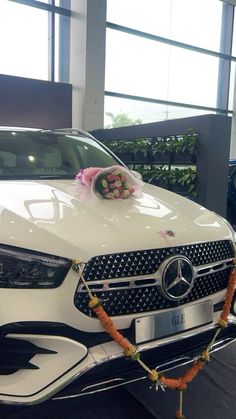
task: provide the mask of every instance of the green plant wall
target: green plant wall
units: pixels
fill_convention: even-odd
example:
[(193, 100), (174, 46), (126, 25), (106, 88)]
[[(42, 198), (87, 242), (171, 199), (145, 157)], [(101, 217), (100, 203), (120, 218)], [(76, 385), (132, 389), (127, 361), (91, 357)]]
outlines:
[(131, 168), (141, 173), (144, 181), (174, 191), (183, 195), (188, 195), (194, 198), (197, 197), (197, 187), (196, 164), (198, 149), (198, 134), (190, 129), (185, 134), (167, 137), (160, 137), (123, 140), (104, 141), (104, 144), (109, 148)]

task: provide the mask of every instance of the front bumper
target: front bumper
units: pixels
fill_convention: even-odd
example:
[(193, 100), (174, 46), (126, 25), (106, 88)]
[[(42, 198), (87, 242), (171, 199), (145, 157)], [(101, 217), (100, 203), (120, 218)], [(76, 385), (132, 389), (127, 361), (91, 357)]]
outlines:
[[(20, 369), (10, 374), (0, 375), (0, 402), (11, 404), (36, 404), (52, 397), (56, 399), (81, 396), (104, 390), (119, 385), (145, 378), (146, 374), (137, 362), (124, 358), (122, 351), (115, 342), (111, 341), (96, 345), (89, 348), (73, 339), (63, 336), (59, 336), (32, 334), (21, 334), (11, 333), (5, 337), (9, 340), (19, 340), (33, 344), (37, 348), (43, 349), (48, 353), (35, 353), (29, 362), (37, 368)], [(202, 328), (198, 333), (194, 330), (183, 336), (178, 336), (168, 343), (162, 344), (160, 340), (147, 343), (138, 346), (138, 351), (142, 352), (142, 360), (151, 368), (156, 368), (160, 371), (166, 371), (188, 363), (197, 358), (210, 342), (215, 332), (215, 326)], [(236, 319), (231, 315), (228, 327), (222, 330), (211, 350), (217, 350), (236, 340)]]

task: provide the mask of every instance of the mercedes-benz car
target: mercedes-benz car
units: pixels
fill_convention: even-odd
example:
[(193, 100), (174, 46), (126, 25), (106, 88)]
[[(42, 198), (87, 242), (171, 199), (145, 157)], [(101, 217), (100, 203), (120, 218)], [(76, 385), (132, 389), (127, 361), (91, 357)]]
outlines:
[(232, 158), (229, 162), (228, 186), (227, 203), (227, 218), (235, 230), (236, 228), (236, 160)]
[[(75, 395), (84, 395), (143, 378), (146, 373), (138, 363), (124, 357), (123, 351), (104, 330), (94, 311), (89, 306), (88, 289), (102, 301), (104, 309), (120, 332), (134, 345), (148, 366), (163, 371), (185, 364), (196, 358), (211, 340), (215, 332), (224, 303), (229, 275), (235, 255), (234, 245), (235, 241), (234, 231), (224, 219), (198, 204), (158, 187), (143, 182), (139, 194), (123, 199), (105, 199), (82, 193), (75, 178), (81, 169), (125, 166), (116, 156), (89, 134), (79, 130), (35, 130), (4, 128), (0, 130), (0, 369), (0, 401), (6, 403), (34, 404), (52, 397), (58, 399)], [(212, 350), (221, 348), (236, 338), (235, 303), (229, 317), (229, 324), (217, 337)], [(75, 261), (81, 272), (73, 268)]]

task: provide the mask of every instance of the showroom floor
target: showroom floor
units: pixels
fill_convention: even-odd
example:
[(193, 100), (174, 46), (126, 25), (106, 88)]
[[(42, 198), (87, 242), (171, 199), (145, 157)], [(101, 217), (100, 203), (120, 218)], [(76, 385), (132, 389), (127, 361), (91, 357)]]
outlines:
[[(40, 405), (32, 407), (20, 407), (0, 406), (0, 419), (10, 419), (127, 419), (141, 418), (150, 419), (174, 419), (176, 408), (178, 401), (178, 393), (170, 389), (164, 392), (160, 391), (156, 392), (149, 390), (150, 383), (145, 380), (138, 383), (130, 385), (125, 388), (121, 387), (112, 391), (100, 393), (90, 396), (63, 401), (50, 401)], [(187, 419), (236, 419), (236, 342), (221, 351), (213, 354), (210, 363), (189, 386), (188, 390), (184, 393), (184, 412)], [(179, 375), (179, 370), (172, 372), (172, 375)]]

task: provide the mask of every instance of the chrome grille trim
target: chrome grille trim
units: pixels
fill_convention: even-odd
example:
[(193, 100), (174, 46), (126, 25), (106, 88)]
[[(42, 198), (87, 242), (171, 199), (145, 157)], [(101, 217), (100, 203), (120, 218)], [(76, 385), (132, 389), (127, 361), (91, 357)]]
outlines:
[[(115, 289), (116, 290), (126, 289), (133, 288), (143, 288), (149, 286), (154, 286), (160, 284), (161, 276), (157, 270), (156, 275), (143, 275), (138, 277), (131, 277), (112, 279), (107, 279), (96, 281), (89, 281), (89, 287), (92, 292), (102, 291), (104, 292)], [(219, 272), (224, 270), (229, 267), (233, 266), (232, 262), (232, 258), (221, 261), (218, 261), (214, 263), (199, 266), (194, 268), (195, 276), (194, 274), (195, 279), (199, 277), (205, 276), (211, 273), (215, 272)], [(81, 283), (78, 287), (77, 292), (87, 292), (86, 287)], [(152, 283), (142, 284), (139, 285), (138, 283), (145, 280), (146, 281), (153, 281)], [(123, 284), (129, 282), (129, 286), (121, 286)], [(208, 272), (199, 273), (203, 270)], [(121, 284), (120, 288), (117, 284)], [(216, 267), (220, 265), (219, 269)], [(114, 283), (116, 286), (112, 286)]]
[[(89, 287), (91, 291), (96, 291), (100, 288), (97, 287), (93, 288), (93, 286), (101, 286), (100, 290), (105, 290), (107, 285), (112, 289), (116, 289), (118, 287), (112, 287), (112, 284), (116, 284), (120, 283), (120, 284), (129, 282), (129, 286), (123, 287), (124, 289), (132, 287), (137, 287), (148, 286), (146, 285), (131, 284), (134, 282), (140, 282), (144, 280), (147, 280), (154, 281), (152, 285), (156, 285), (160, 279), (160, 277), (157, 278), (152, 275), (142, 275), (144, 276), (135, 277), (129, 278), (131, 277), (113, 279), (109, 280), (93, 281), (89, 282)], [(86, 287), (81, 283), (78, 287), (77, 292), (86, 292)]]
[[(141, 313), (168, 309), (199, 300), (206, 297), (217, 293), (226, 289), (231, 268), (230, 267), (223, 270), (199, 277), (195, 279), (194, 286), (188, 295), (181, 300), (177, 301), (170, 301), (161, 296), (156, 285), (137, 287), (132, 287), (124, 289), (109, 289), (106, 291), (100, 290), (95, 292), (98, 298), (102, 299), (104, 309), (105, 309), (109, 316), (116, 316)], [(97, 317), (88, 307), (89, 298), (87, 292), (79, 292), (75, 294), (75, 307), (90, 317)]]
[[(233, 266), (232, 262), (233, 258), (229, 258), (231, 259), (221, 260), (214, 263), (203, 265), (196, 267), (194, 267), (194, 269), (196, 277), (200, 277), (201, 276), (206, 275), (213, 272), (218, 272), (227, 268), (227, 267), (231, 267)], [(200, 272), (204, 270), (204, 271), (209, 270), (206, 272)], [(217, 267), (218, 265), (218, 269)]]

